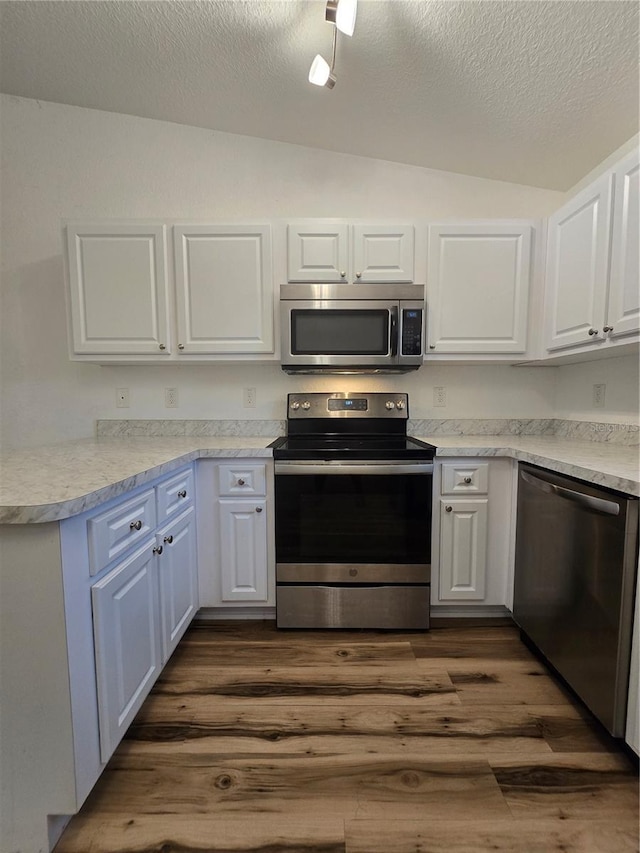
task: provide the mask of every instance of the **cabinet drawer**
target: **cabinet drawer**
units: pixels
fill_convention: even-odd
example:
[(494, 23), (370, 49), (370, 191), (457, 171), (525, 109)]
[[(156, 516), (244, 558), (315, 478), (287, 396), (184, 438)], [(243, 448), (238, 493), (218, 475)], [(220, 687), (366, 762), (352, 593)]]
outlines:
[(245, 495), (249, 496), (266, 495), (266, 464), (256, 464), (243, 465), (241, 461), (236, 464), (219, 464), (218, 469), (218, 484), (220, 496), (240, 496)]
[(87, 521), (89, 549), (90, 574), (94, 575), (146, 537), (155, 529), (156, 521), (155, 489), (150, 489)]
[(193, 470), (191, 467), (176, 474), (156, 487), (157, 501), (157, 523), (161, 524), (176, 513), (185, 509), (193, 502), (194, 488)]
[(466, 493), (479, 494), (488, 493), (488, 463), (475, 463), (468, 465), (461, 463), (442, 463), (442, 472), (441, 495)]

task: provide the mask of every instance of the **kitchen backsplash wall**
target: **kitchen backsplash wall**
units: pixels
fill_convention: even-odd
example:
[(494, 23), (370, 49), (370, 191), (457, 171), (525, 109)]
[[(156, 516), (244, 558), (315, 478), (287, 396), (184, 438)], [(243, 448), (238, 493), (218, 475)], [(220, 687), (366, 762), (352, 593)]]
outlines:
[[(560, 366), (557, 371), (554, 406), (556, 417), (570, 420), (621, 423), (631, 422), (637, 424), (640, 405), (640, 387), (639, 364), (637, 356), (627, 356), (620, 358), (610, 358), (582, 363)], [(593, 389), (594, 384), (605, 384), (605, 398), (603, 408), (594, 408)]]
[[(2, 374), (2, 436), (5, 447), (27, 446), (94, 435), (96, 419), (109, 418), (250, 419), (281, 420), (287, 391), (336, 389), (401, 390), (409, 392), (412, 418), (551, 418), (565, 395), (556, 393), (556, 376), (568, 376), (566, 386), (574, 384), (568, 368), (515, 368), (504, 366), (425, 366), (415, 374), (388, 379), (287, 377), (275, 363), (165, 367), (105, 367), (68, 361), (61, 228), (61, 219), (159, 219), (229, 221), (332, 216), (375, 219), (542, 218), (561, 204), (562, 193), (296, 146), (140, 118), (1, 95), (2, 237), (0, 367)], [(628, 370), (623, 383), (607, 372), (607, 402), (601, 420), (610, 420), (608, 402), (624, 398)], [(242, 407), (242, 389), (250, 387), (258, 391), (255, 410)], [(115, 388), (129, 388), (130, 408), (115, 408)], [(165, 409), (164, 388), (178, 388), (179, 408)], [(447, 408), (433, 407), (433, 386), (446, 387)], [(632, 410), (616, 403), (616, 417), (625, 418)], [(580, 373), (575, 385), (588, 388), (588, 375)], [(582, 396), (573, 409), (582, 413)]]

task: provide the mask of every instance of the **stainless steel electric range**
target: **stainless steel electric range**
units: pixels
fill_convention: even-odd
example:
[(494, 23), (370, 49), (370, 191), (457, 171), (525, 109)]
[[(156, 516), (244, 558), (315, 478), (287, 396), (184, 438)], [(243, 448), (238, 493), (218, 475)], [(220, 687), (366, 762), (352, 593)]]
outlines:
[(272, 443), (275, 463), (276, 594), (278, 628), (425, 629), (429, 627), (432, 490), (434, 447), (407, 435), (408, 394), (339, 392), (335, 393), (297, 393), (288, 395), (287, 435)]

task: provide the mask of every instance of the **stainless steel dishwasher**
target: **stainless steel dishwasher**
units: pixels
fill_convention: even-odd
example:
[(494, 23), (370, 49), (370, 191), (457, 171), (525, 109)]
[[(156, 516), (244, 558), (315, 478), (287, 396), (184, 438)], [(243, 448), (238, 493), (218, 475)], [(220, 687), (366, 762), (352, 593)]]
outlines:
[(513, 617), (523, 632), (614, 737), (623, 737), (625, 728), (636, 568), (638, 556), (638, 500), (533, 466), (521, 463), (519, 467), (514, 602)]

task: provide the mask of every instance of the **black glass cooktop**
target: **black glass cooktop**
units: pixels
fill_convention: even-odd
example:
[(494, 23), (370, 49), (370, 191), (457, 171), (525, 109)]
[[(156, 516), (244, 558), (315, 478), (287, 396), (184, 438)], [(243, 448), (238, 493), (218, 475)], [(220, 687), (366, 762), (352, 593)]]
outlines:
[(317, 459), (326, 460), (349, 459), (394, 460), (398, 459), (417, 460), (432, 460), (435, 455), (435, 448), (431, 445), (414, 438), (405, 436), (370, 436), (348, 435), (333, 436), (323, 435), (287, 436), (276, 439), (270, 446), (273, 450), (274, 459)]

